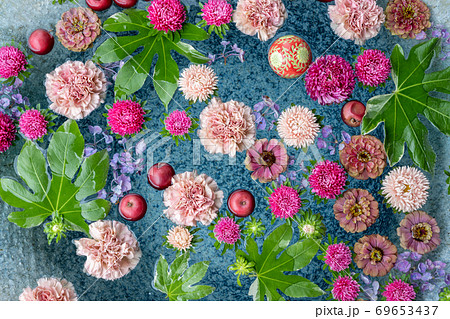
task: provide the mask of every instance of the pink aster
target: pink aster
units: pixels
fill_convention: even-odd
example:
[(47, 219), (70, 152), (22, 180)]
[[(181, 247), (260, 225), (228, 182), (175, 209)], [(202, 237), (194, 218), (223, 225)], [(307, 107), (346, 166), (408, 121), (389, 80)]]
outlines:
[(178, 84), (186, 100), (189, 100), (193, 102), (197, 102), (197, 100), (201, 102), (207, 101), (214, 93), (217, 89), (218, 79), (214, 71), (211, 67), (204, 65), (200, 65), (192, 64), (187, 68), (183, 70), (178, 81)]
[(238, 224), (231, 218), (227, 217), (223, 217), (218, 221), (213, 230), (216, 238), (219, 242), (223, 242), (227, 244), (233, 244), (237, 242), (241, 237), (241, 231)]
[(397, 279), (385, 286), (385, 290), (382, 294), (386, 299), (388, 301), (412, 301), (416, 298), (416, 294), (412, 285), (405, 282), (400, 279)]
[(174, 136), (180, 136), (184, 135), (188, 133), (191, 126), (192, 126), (192, 122), (191, 118), (187, 115), (185, 111), (174, 110), (170, 115), (166, 117), (164, 121), (165, 127), (167, 131)]
[(290, 218), (297, 214), (301, 207), (301, 200), (298, 193), (294, 188), (283, 185), (273, 190), (268, 199), (270, 208), (272, 213), (278, 218)]
[(332, 293), (334, 300), (345, 301), (355, 301), (359, 294), (360, 290), (360, 286), (357, 281), (349, 276), (339, 276), (333, 283)]
[(305, 77), (305, 84), (308, 95), (315, 101), (317, 101), (322, 105), (326, 105), (334, 103), (338, 104), (349, 98), (353, 91), (355, 86), (355, 75), (352, 66), (345, 60), (342, 57), (334, 55), (327, 55), (318, 58), (309, 68)]
[(48, 122), (39, 110), (34, 109), (32, 110), (27, 110), (20, 116), (19, 123), (20, 132), (27, 138), (33, 140), (39, 139), (46, 135), (48, 131), (47, 128)]
[(233, 6), (226, 1), (228, 0), (210, 0), (203, 5), (202, 12), (202, 18), (206, 21), (207, 25), (221, 26), (221, 25), (230, 23), (233, 11)]
[(13, 141), (15, 140), (17, 131), (13, 121), (10, 116), (0, 111), (0, 153), (1, 153), (7, 150), (11, 146)]
[(141, 130), (145, 120), (144, 116), (146, 113), (143, 109), (140, 103), (130, 100), (124, 100), (122, 101), (118, 101), (113, 104), (112, 108), (108, 110), (107, 118), (108, 124), (111, 128), (111, 131), (116, 134), (123, 136), (135, 134)]
[(180, 226), (176, 226), (169, 230), (167, 237), (167, 243), (169, 244), (176, 249), (184, 252), (188, 250), (192, 247), (192, 241), (194, 237), (187, 228)]
[(8, 79), (9, 78), (18, 76), (21, 72), (26, 70), (26, 66), (28, 63), (25, 54), (19, 49), (13, 46), (4, 46), (0, 48), (0, 77), (4, 79)]
[(25, 288), (23, 292), (19, 297), (20, 301), (77, 301), (77, 295), (74, 288), (72, 283), (68, 282), (66, 279), (48, 278), (42, 278), (38, 280), (38, 286), (33, 289), (29, 287)]
[(359, 82), (361, 82), (363, 85), (375, 87), (385, 82), (388, 78), (391, 71), (391, 64), (390, 60), (386, 57), (385, 53), (379, 50), (365, 50), (362, 54), (358, 56), (355, 66), (356, 75)]
[(327, 161), (320, 162), (315, 165), (308, 179), (312, 192), (317, 194), (320, 198), (335, 199), (344, 190), (347, 179), (344, 168), (343, 168), (338, 164), (332, 161), (326, 160)]
[(176, 31), (182, 29), (182, 25), (186, 19), (186, 15), (185, 8), (179, 0), (152, 0), (151, 4), (147, 9), (149, 13), (147, 17), (157, 30), (166, 32), (171, 31)]
[(333, 244), (329, 245), (324, 256), (325, 262), (330, 268), (333, 271), (339, 272), (344, 270), (348, 268), (352, 261), (352, 254), (350, 248), (343, 243), (339, 243), (337, 244)]

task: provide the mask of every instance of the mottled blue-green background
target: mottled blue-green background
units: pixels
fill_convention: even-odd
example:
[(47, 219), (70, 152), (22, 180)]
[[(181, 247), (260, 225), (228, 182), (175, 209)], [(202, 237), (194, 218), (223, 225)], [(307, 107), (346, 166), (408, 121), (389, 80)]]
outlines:
[[(143, 256), (136, 269), (122, 279), (111, 281), (98, 280), (83, 273), (85, 258), (77, 256), (72, 240), (81, 237), (81, 233), (71, 233), (58, 244), (48, 245), (42, 226), (31, 229), (22, 229), (6, 220), (12, 209), (0, 201), (0, 300), (17, 300), (24, 287), (35, 286), (37, 279), (44, 276), (64, 277), (73, 283), (82, 300), (161, 300), (164, 296), (152, 288), (154, 263), (162, 253), (171, 261), (175, 255), (162, 246), (162, 237), (173, 224), (164, 217), (159, 218), (163, 211), (162, 194), (149, 186), (145, 175), (133, 176), (133, 191), (142, 194), (149, 203), (147, 215), (139, 222), (127, 222), (121, 219), (115, 205), (107, 218), (125, 222), (140, 239)], [(225, 66), (221, 60), (212, 64), (219, 77), (219, 95), (225, 101), (235, 99), (252, 106), (261, 100), (261, 95), (268, 95), (284, 108), (293, 103), (317, 109), (319, 114), (325, 116), (324, 125), (331, 125), (338, 134), (344, 129), (351, 134), (359, 134), (359, 128), (348, 128), (340, 119), (340, 106), (321, 106), (308, 98), (302, 81), (282, 79), (272, 72), (267, 62), (267, 53), (272, 41), (260, 42), (257, 38), (243, 35), (233, 25), (226, 39), (245, 50), (245, 63), (240, 63), (237, 58), (230, 58)], [(264, 219), (269, 230), (280, 224), (270, 225), (270, 216), (266, 210), (265, 193), (260, 184), (253, 182), (243, 164), (245, 154), (238, 154), (235, 162), (229, 160), (228, 156), (211, 158), (197, 142), (186, 142), (177, 148), (173, 142), (157, 144), (159, 138), (149, 142), (148, 147), (154, 148), (153, 161), (168, 160), (178, 173), (194, 169), (213, 177), (227, 196), (233, 189), (246, 188), (257, 197), (257, 208), (253, 215)], [(340, 39), (331, 31), (326, 4), (311, 0), (284, 0), (289, 14), (287, 22), (276, 35), (296, 34), (308, 42), (315, 58), (324, 53), (341, 55), (349, 61), (361, 49), (352, 42)], [(53, 29), (61, 14), (75, 4), (52, 5), (50, 0), (0, 1), (0, 43), (8, 42), (12, 38), (25, 44), (29, 34), (36, 28)], [(428, 174), (431, 184), (431, 193), (424, 210), (436, 218), (441, 228), (442, 245), (428, 257), (450, 262), (449, 245), (449, 203), (443, 170), (449, 166), (450, 144), (448, 138), (440, 134), (433, 126), (426, 123), (430, 131), (430, 141), (437, 154), (437, 165), (434, 177)], [(210, 267), (202, 283), (215, 286), (216, 290), (206, 300), (251, 300), (248, 291), (251, 281), (244, 277), (242, 287), (237, 286), (235, 276), (225, 269), (234, 261), (234, 254), (228, 252), (222, 257), (214, 248), (205, 226), (198, 233), (205, 239), (192, 257), (192, 262), (211, 260)], [(350, 178), (350, 186), (369, 189), (380, 203), (380, 216), (374, 225), (363, 233), (350, 235), (341, 229), (334, 217), (331, 202), (326, 205), (310, 205), (313, 211), (323, 213), (328, 232), (352, 243), (364, 235), (378, 233), (388, 236), (399, 248), (399, 241), (395, 231), (401, 216), (396, 216), (381, 203), (382, 199), (377, 193), (380, 187), (380, 179), (362, 182)], [(44, 87), (45, 74), (68, 60), (89, 60), (93, 54), (93, 48), (84, 53), (69, 52), (58, 41), (53, 51), (46, 56), (36, 56), (31, 60), (35, 68), (22, 93), (28, 96), (32, 104), (48, 105)], [(154, 133), (160, 131), (163, 108), (157, 97), (149, 78), (142, 89), (136, 94), (139, 98), (148, 100), (152, 118), (146, 138), (151, 139)], [(380, 34), (366, 43), (366, 48), (375, 48), (390, 52), (396, 43), (400, 43), (406, 51), (419, 41), (406, 41), (390, 35), (383, 27)], [(21, 141), (0, 156), (0, 176), (14, 176), (14, 160), (23, 145)], [(425, 0), (430, 7), (433, 21), (448, 26), (448, 0)], [(326, 289), (323, 279), (330, 276), (322, 269), (322, 263), (316, 259), (300, 273)], [(101, 108), (79, 123), (87, 141), (92, 142), (87, 130), (88, 125), (106, 126), (106, 120), (100, 115), (105, 111)], [(218, 53), (221, 49), (219, 37), (213, 35), (211, 39), (195, 45), (203, 53)], [(371, 94), (359, 88), (355, 89), (353, 98), (366, 102), (371, 96), (381, 94), (392, 89), (392, 83), (385, 89), (378, 89)], [(171, 110), (188, 105), (178, 91), (170, 105)], [(190, 22), (199, 21), (196, 13), (200, 10), (193, 0), (184, 2), (192, 5), (189, 16)], [(102, 21), (120, 9), (114, 6), (99, 15)], [(258, 131), (258, 138), (278, 137), (276, 132)], [(174, 54), (181, 69), (189, 65), (188, 60)], [(432, 68), (436, 70), (443, 68), (445, 63), (435, 58)], [(192, 108), (197, 117), (204, 105), (196, 103)], [(437, 299), (437, 291), (424, 296), (428, 300)], [(412, 164), (407, 154), (399, 165)], [(104, 34), (94, 44), (94, 49), (108, 36)], [(107, 103), (112, 103), (112, 87), (108, 92)], [(382, 133), (379, 127), (373, 134), (382, 139)], [(143, 8), (149, 4), (140, 0), (137, 8)], [(290, 148), (289, 153), (294, 156), (300, 155)], [(327, 158), (336, 160), (338, 156), (330, 156), (325, 154)], [(378, 1), (384, 8), (387, 1)], [(152, 161), (151, 157), (149, 152), (146, 159)]]

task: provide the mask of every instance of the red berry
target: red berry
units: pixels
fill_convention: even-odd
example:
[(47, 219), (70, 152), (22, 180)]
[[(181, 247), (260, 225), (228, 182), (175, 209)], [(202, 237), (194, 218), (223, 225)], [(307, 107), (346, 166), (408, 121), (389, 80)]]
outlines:
[(102, 11), (107, 9), (111, 7), (113, 1), (111, 0), (86, 0), (86, 4), (93, 10), (98, 11)]
[(171, 185), (171, 181), (173, 176), (175, 175), (175, 171), (172, 166), (166, 163), (161, 162), (154, 165), (149, 169), (148, 174), (148, 181), (151, 186), (157, 190), (161, 190), (165, 189)]
[(360, 126), (362, 120), (365, 114), (366, 109), (365, 105), (360, 102), (360, 101), (353, 100), (348, 102), (342, 107), (341, 113), (341, 117), (345, 124), (352, 127), (356, 127)]
[(228, 198), (227, 204), (229, 209), (231, 213), (238, 217), (246, 217), (250, 215), (254, 211), (255, 207), (255, 199), (253, 195), (249, 191), (242, 189), (238, 189), (231, 193)]
[(127, 220), (132, 221), (136, 221), (142, 219), (146, 213), (147, 209), (147, 204), (145, 200), (141, 195), (135, 194), (129, 194), (122, 198), (119, 204), (119, 212), (122, 217)]
[(115, 4), (119, 6), (119, 7), (126, 8), (130, 8), (137, 4), (137, 0), (114, 0)]
[(38, 29), (34, 31), (33, 31), (29, 37), (28, 40), (28, 46), (32, 52), (39, 55), (43, 55), (47, 54), (52, 51), (54, 44), (54, 37), (46, 30), (42, 29)]

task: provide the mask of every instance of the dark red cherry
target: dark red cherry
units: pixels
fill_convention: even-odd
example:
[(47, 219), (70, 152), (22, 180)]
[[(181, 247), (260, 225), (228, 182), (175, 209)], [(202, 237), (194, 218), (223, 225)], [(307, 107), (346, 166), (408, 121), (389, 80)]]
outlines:
[(102, 11), (107, 9), (111, 7), (113, 1), (111, 0), (86, 0), (86, 4), (93, 10), (98, 11)]
[(238, 217), (246, 217), (250, 215), (254, 211), (255, 207), (255, 199), (253, 195), (249, 191), (242, 189), (238, 189), (231, 193), (228, 198), (227, 204), (229, 209), (231, 213)]
[(28, 40), (28, 46), (32, 52), (39, 55), (43, 55), (47, 54), (52, 51), (54, 44), (54, 37), (46, 30), (42, 29), (38, 29), (34, 31), (33, 31), (29, 37)]
[(138, 0), (114, 0), (115, 4), (120, 7), (125, 8), (130, 8), (136, 5), (137, 1)]
[(175, 174), (175, 171), (172, 166), (166, 163), (161, 162), (154, 165), (149, 169), (148, 174), (148, 181), (150, 185), (154, 188), (158, 190), (163, 190), (170, 186), (172, 182), (171, 183), (172, 178)]
[(345, 123), (349, 126), (353, 127), (357, 127), (361, 125), (361, 122), (365, 114), (366, 108), (364, 104), (359, 101), (355, 100), (354, 100), (347, 102), (342, 108), (341, 113), (341, 117), (344, 122)]

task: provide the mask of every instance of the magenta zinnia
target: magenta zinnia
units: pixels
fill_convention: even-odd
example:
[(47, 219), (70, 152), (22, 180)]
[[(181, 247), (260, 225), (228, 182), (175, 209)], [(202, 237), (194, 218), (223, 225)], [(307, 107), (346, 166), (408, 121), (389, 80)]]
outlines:
[(334, 55), (327, 55), (319, 58), (314, 62), (310, 66), (305, 77), (305, 84), (308, 95), (315, 101), (317, 101), (322, 105), (335, 104), (341, 103), (349, 97), (353, 91), (355, 86), (355, 75), (352, 66), (345, 60), (342, 57)]
[(354, 251), (356, 255), (354, 260), (358, 267), (362, 269), (365, 275), (376, 276), (384, 276), (392, 269), (397, 259), (397, 248), (388, 238), (377, 234), (373, 234), (360, 238), (354, 246)]
[(416, 294), (412, 285), (405, 282), (400, 279), (397, 279), (385, 286), (385, 290), (382, 294), (386, 299), (388, 301), (412, 301), (416, 298)]
[(297, 214), (301, 207), (301, 200), (299, 196), (298, 191), (291, 187), (283, 185), (275, 189), (268, 199), (271, 212), (275, 215), (276, 218), (290, 218)]
[(13, 46), (4, 46), (0, 48), (0, 77), (4, 79), (8, 79), (9, 78), (18, 76), (21, 72), (26, 70), (26, 66), (28, 63), (25, 54), (19, 49)]
[(39, 139), (46, 135), (48, 131), (47, 128), (48, 122), (39, 110), (34, 109), (32, 110), (27, 110), (20, 116), (19, 123), (20, 132), (27, 138), (33, 140)]
[(164, 121), (165, 127), (168, 132), (174, 136), (182, 136), (188, 133), (192, 125), (192, 121), (190, 117), (187, 115), (185, 111), (174, 110), (170, 115), (166, 117)]
[(344, 188), (347, 178), (345, 171), (340, 165), (332, 161), (326, 160), (327, 161), (320, 162), (315, 165), (308, 179), (312, 192), (316, 194), (321, 198), (333, 199), (340, 195)]
[(233, 11), (233, 7), (225, 0), (208, 0), (208, 2), (203, 5), (201, 17), (206, 21), (207, 25), (212, 26), (219, 26), (230, 23)]
[(345, 301), (354, 301), (358, 297), (360, 290), (360, 286), (357, 281), (349, 276), (339, 276), (333, 283), (332, 293), (334, 300)]
[(152, 0), (151, 4), (147, 9), (149, 13), (147, 17), (157, 30), (166, 32), (171, 31), (176, 31), (182, 29), (182, 25), (186, 19), (186, 15), (185, 8), (179, 0)]
[(0, 111), (0, 153), (1, 153), (7, 150), (11, 146), (13, 141), (15, 140), (17, 131), (13, 121), (10, 116)]
[(391, 64), (390, 60), (386, 57), (385, 53), (379, 50), (365, 50), (363, 54), (359, 55), (356, 62), (355, 67), (356, 74), (358, 81), (367, 86), (375, 87), (385, 82), (388, 78), (391, 71)]
[(342, 271), (348, 268), (351, 263), (352, 259), (352, 254), (350, 248), (343, 243), (339, 243), (337, 244), (333, 244), (329, 245), (326, 251), (324, 256), (325, 262), (330, 268), (330, 270), (338, 272)]
[(214, 233), (217, 240), (224, 243), (229, 244), (233, 244), (237, 242), (241, 237), (241, 231), (238, 224), (231, 218), (227, 217), (222, 217), (224, 218), (220, 218), (214, 228)]
[(135, 134), (141, 130), (145, 120), (144, 116), (146, 113), (143, 109), (140, 103), (130, 100), (124, 100), (122, 101), (118, 101), (113, 104), (112, 108), (108, 110), (107, 120), (112, 132), (119, 135), (123, 136)]
[(403, 38), (416, 38), (416, 35), (425, 30), (431, 27), (430, 16), (430, 10), (424, 2), (420, 0), (390, 0), (386, 8), (386, 20), (385, 25), (388, 30), (390, 30), (393, 35), (397, 35)]

